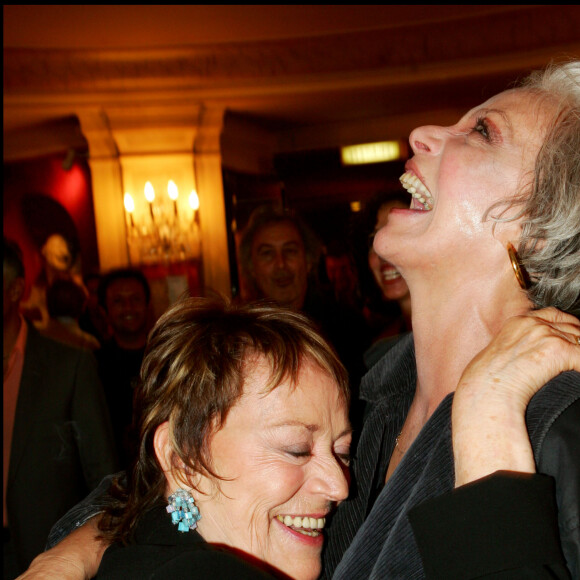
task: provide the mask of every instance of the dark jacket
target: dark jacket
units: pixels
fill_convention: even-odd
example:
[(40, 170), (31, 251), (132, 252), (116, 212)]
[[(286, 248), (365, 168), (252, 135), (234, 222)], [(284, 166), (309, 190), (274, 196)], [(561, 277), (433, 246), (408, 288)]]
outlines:
[(7, 506), (10, 530), (17, 550), (20, 565), (24, 571), (36, 555), (43, 551), (50, 530), (56, 521), (98, 484), (102, 477), (117, 467), (116, 456), (109, 418), (93, 355), (89, 351), (73, 348), (41, 336), (34, 328), (29, 326), (24, 362), (15, 415), (7, 489)]
[(490, 476), (423, 503), (410, 511), (409, 516), (423, 561), (425, 573), (428, 580), (472, 580), (490, 577), (495, 580), (570, 579), (570, 573), (562, 553), (557, 524), (558, 511), (555, 499), (554, 478), (545, 475), (535, 474), (526, 475), (510, 472), (498, 472)]
[(131, 543), (125, 547), (115, 543), (105, 551), (96, 579), (101, 580), (186, 580), (201, 579), (272, 580), (274, 577), (244, 561), (225, 549), (221, 549), (206, 543), (197, 531), (179, 532), (163, 506), (158, 506), (145, 514), (138, 523)]
[[(349, 499), (341, 504), (331, 523), (324, 559), (325, 577), (350, 580), (376, 578), (425, 578), (422, 561), (408, 516), (410, 510), (422, 503), (451, 491), (454, 486), (454, 469), (451, 439), (451, 410), (453, 395), (449, 395), (442, 401), (409, 449), (386, 485), (384, 479), (389, 459), (411, 403), (416, 383), (416, 369), (412, 336), (404, 337), (363, 379), (361, 393), (369, 407), (352, 466), (353, 482)], [(557, 446), (576, 445), (580, 437), (580, 421), (562, 430), (557, 429), (558, 419), (571, 404), (580, 397), (580, 373), (564, 373), (551, 381), (534, 397), (528, 409), (528, 426), (539, 469), (555, 477), (556, 492), (559, 503), (563, 546), (571, 543), (569, 568), (574, 570), (578, 556), (578, 496), (580, 492), (577, 475), (580, 453), (569, 459), (549, 449)]]
[[(369, 407), (364, 428), (353, 462), (353, 474), (349, 499), (341, 504), (327, 531), (329, 535), (323, 556), (324, 576), (349, 579), (362, 578), (408, 579), (425, 577), (423, 563), (408, 515), (413, 508), (431, 500), (448, 495), (455, 485), (451, 441), (451, 416), (452, 394), (443, 400), (409, 450), (386, 487), (383, 483), (389, 459), (412, 400), (416, 382), (416, 370), (412, 335), (404, 337), (366, 376), (361, 389)], [(547, 517), (539, 520), (539, 529), (529, 530), (535, 545), (546, 549), (536, 551), (537, 560), (547, 564), (538, 566), (543, 574), (553, 570), (556, 578), (564, 578), (567, 574), (553, 515), (558, 510), (564, 531), (563, 546), (570, 542), (573, 560), (578, 552), (578, 475), (568, 470), (578, 470), (580, 453), (575, 453), (578, 447), (580, 422), (573, 415), (578, 409), (580, 394), (580, 373), (563, 373), (536, 395), (528, 409), (528, 424), (539, 470), (555, 477), (547, 477), (555, 487), (560, 509), (547, 508)], [(109, 482), (105, 481), (98, 492), (67, 514), (51, 532), (51, 546), (80, 524), (100, 511)], [(549, 502), (554, 500), (551, 486), (547, 492), (544, 486), (539, 494)], [(455, 559), (463, 559), (473, 555), (469, 551), (454, 554)], [(518, 531), (518, 520), (507, 519), (510, 529)], [(563, 458), (553, 446), (569, 449)], [(553, 561), (555, 541), (558, 545), (558, 561)], [(436, 550), (430, 552), (436, 563), (439, 557)], [(571, 561), (568, 565), (572, 570), (577, 563)]]

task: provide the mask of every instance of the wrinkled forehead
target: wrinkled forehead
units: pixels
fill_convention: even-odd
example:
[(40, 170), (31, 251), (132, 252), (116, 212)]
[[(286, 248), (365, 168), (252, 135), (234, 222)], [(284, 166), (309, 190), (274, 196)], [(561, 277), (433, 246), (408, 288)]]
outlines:
[[(258, 348), (248, 347), (243, 356), (243, 389), (242, 396), (250, 394), (263, 396), (278, 389), (286, 390), (290, 393), (296, 389), (305, 388), (317, 388), (312, 384), (304, 385), (304, 378), (307, 371), (309, 376), (325, 378), (331, 377), (329, 370), (323, 368), (315, 358), (304, 350), (298, 353), (298, 360), (296, 368), (293, 368), (295, 361), (290, 357), (285, 361), (287, 368), (285, 368), (281, 360), (276, 360), (273, 355), (264, 353)], [(295, 381), (291, 375), (293, 370), (296, 370)], [(337, 394), (340, 390), (337, 383)]]
[[(242, 396), (250, 394), (264, 395), (274, 390), (284, 383), (293, 388), (294, 384), (289, 375), (291, 368), (285, 369), (281, 360), (277, 360), (276, 356), (272, 353), (266, 354), (260, 345), (256, 345), (246, 347), (242, 355), (242, 371), (243, 383)], [(302, 360), (298, 364), (298, 373), (302, 365)], [(287, 365), (292, 364), (288, 360)], [(297, 355), (302, 358), (301, 354)]]
[(280, 221), (271, 223), (265, 224), (259, 228), (254, 237), (253, 243), (253, 247), (266, 243), (268, 244), (279, 245), (292, 242), (303, 246), (303, 242), (302, 237), (297, 227), (290, 221)]

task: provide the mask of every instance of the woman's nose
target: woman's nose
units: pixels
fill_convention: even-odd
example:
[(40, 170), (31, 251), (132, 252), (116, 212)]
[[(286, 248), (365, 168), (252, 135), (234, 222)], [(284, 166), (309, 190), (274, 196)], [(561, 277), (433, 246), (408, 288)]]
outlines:
[(442, 146), (443, 140), (443, 127), (431, 125), (427, 126), (423, 126), (415, 129), (411, 132), (409, 139), (410, 146), (415, 154), (426, 153), (437, 154)]
[(333, 502), (338, 502), (342, 501), (348, 497), (349, 485), (347, 477), (348, 471), (347, 467), (334, 458), (330, 459), (324, 461), (315, 477), (314, 488), (315, 492), (323, 495)]

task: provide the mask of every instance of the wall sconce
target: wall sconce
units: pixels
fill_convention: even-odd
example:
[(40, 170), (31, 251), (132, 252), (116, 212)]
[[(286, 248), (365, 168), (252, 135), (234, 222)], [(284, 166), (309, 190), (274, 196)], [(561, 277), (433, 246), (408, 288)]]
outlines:
[(341, 160), (343, 165), (353, 165), (375, 163), (397, 160), (404, 157), (407, 153), (405, 144), (398, 141), (386, 141), (380, 142), (348, 146), (341, 148)]
[(128, 233), (130, 262), (135, 265), (152, 265), (162, 263), (172, 263), (201, 258), (201, 243), (199, 209), (199, 198), (195, 190), (192, 190), (187, 200), (180, 198), (178, 186), (173, 180), (168, 180), (166, 195), (157, 195), (151, 181), (147, 181), (144, 185), (142, 195), (133, 195), (127, 191), (124, 195), (124, 203)]

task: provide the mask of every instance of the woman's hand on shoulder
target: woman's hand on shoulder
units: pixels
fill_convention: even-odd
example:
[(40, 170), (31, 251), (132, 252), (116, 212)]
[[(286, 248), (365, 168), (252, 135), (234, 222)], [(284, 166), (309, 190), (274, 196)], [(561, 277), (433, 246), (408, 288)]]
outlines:
[(499, 470), (535, 472), (535, 464), (525, 424), (525, 410), (532, 396), (551, 379), (563, 371), (580, 370), (580, 320), (551, 307), (508, 319), (491, 343), (476, 356), (466, 368), (459, 382), (454, 399), (452, 416), (453, 440), (457, 487)]
[(26, 572), (19, 576), (16, 580), (88, 580), (96, 575), (104, 552), (108, 545), (98, 539), (98, 523), (100, 519), (100, 515), (93, 518), (77, 529), (72, 532), (52, 548), (40, 554), (35, 558)]
[(482, 394), (479, 388), (485, 386), (485, 396), (491, 395), (512, 398), (524, 409), (534, 394), (546, 383), (561, 372), (569, 370), (580, 370), (580, 345), (577, 340), (580, 335), (580, 321), (573, 316), (562, 312), (554, 308), (547, 308), (523, 315), (509, 318), (491, 343), (476, 356), (466, 368), (459, 383), (458, 391), (473, 391)]
[(52, 549), (42, 553), (35, 558), (26, 572), (19, 576), (16, 580), (84, 580), (90, 578), (85, 572), (83, 566), (67, 557), (60, 556), (52, 553)]

